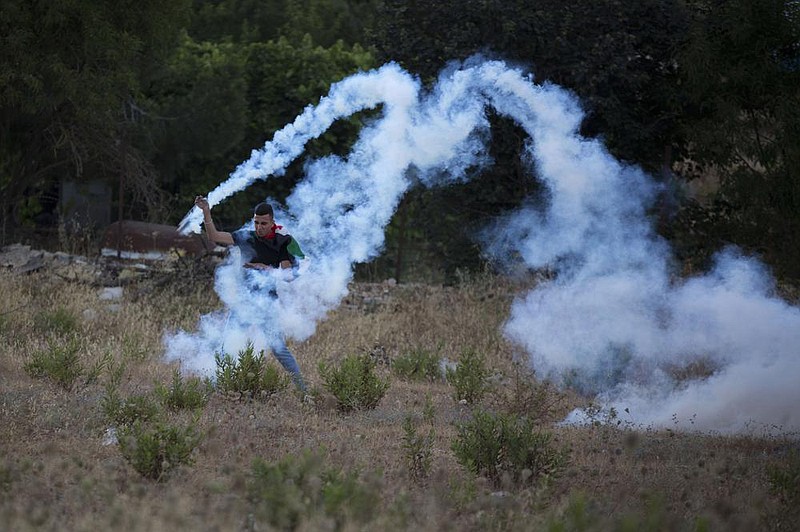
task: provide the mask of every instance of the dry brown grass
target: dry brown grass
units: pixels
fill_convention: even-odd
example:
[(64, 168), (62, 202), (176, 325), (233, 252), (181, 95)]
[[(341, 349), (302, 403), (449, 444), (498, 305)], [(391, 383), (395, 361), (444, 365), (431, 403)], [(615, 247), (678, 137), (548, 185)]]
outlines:
[[(767, 466), (785, 464), (795, 441), (688, 434), (621, 426), (561, 427), (552, 423), (588, 399), (542, 386), (514, 362), (521, 354), (501, 336), (500, 328), (519, 285), (485, 276), (455, 287), (358, 285), (340, 308), (323, 321), (310, 341), (291, 346), (309, 383), (320, 390), (319, 361), (335, 362), (348, 354), (370, 352), (382, 363), (415, 349), (425, 349), (456, 361), (467, 348), (483, 354), (493, 371), (494, 390), (476, 408), (457, 403), (447, 383), (407, 383), (393, 376), (387, 364), (377, 365), (382, 376), (391, 378), (391, 388), (375, 410), (341, 414), (332, 398), (324, 393), (314, 406), (303, 404), (291, 389), (263, 401), (236, 402), (214, 394), (197, 421), (203, 436), (193, 465), (181, 467), (163, 483), (144, 479), (124, 460), (117, 446), (102, 444), (108, 424), (101, 406), (107, 374), (86, 385), (81, 378), (68, 390), (23, 370), (33, 353), (62, 341), (71, 333), (81, 338), (80, 361), (88, 368), (108, 353), (117, 364), (125, 362), (122, 394), (151, 392), (156, 382), (169, 384), (174, 368), (161, 362), (163, 332), (176, 327), (192, 328), (200, 314), (218, 306), (208, 280), (190, 294), (150, 287), (144, 282), (127, 287), (122, 301), (99, 301), (96, 288), (39, 274), (20, 277), (0, 272), (0, 468), (0, 529), (7, 530), (232, 530), (269, 528), (253, 519), (253, 504), (246, 494), (254, 458), (275, 462), (309, 449), (321, 454), (326, 465), (359, 472), (383, 501), (367, 524), (352, 523), (345, 529), (504, 530), (536, 530), (564, 524), (567, 530), (605, 530), (618, 528), (627, 514), (634, 524), (650, 519), (654, 530), (693, 529), (699, 519), (724, 530), (793, 529), (797, 515), (770, 493)], [(557, 444), (570, 450), (569, 464), (561, 477), (547, 485), (497, 487), (463, 470), (450, 451), (458, 422), (470, 418), (472, 408), (528, 414), (553, 433)], [(410, 415), (422, 430), (434, 429), (430, 475), (422, 481), (411, 479), (403, 449), (403, 421)], [(77, 318), (72, 332), (55, 333), (44, 318), (59, 309)], [(308, 515), (301, 530), (331, 529), (335, 524), (321, 515)], [(424, 409), (433, 410), (433, 420), (424, 419)], [(175, 414), (174, 419), (188, 420), (188, 414)], [(580, 515), (589, 523), (580, 528)]]

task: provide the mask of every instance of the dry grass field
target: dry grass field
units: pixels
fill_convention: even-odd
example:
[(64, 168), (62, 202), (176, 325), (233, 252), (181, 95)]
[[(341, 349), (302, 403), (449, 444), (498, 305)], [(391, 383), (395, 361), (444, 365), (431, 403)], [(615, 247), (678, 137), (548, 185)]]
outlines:
[[(314, 402), (307, 401), (290, 387), (253, 398), (214, 391), (199, 408), (170, 410), (155, 391), (174, 388), (174, 367), (162, 362), (164, 333), (176, 328), (193, 329), (200, 314), (219, 307), (209, 275), (174, 275), (127, 282), (120, 300), (100, 300), (96, 283), (71, 281), (45, 272), (20, 275), (0, 273), (0, 498), (0, 530), (664, 530), (798, 530), (800, 519), (798, 442), (789, 436), (770, 438), (681, 433), (617, 423), (568, 428), (557, 423), (569, 411), (592, 400), (539, 382), (526, 368), (523, 354), (503, 338), (500, 328), (519, 285), (485, 275), (453, 287), (414, 285), (353, 285), (351, 294), (306, 343), (289, 344), (313, 390)], [(565, 459), (559, 467), (541, 471), (527, 467), (515, 469), (512, 457), (499, 456), (507, 465), (501, 475), (470, 471), (457, 457), (453, 447), (476, 412), (527, 420), (538, 431), (552, 436), (538, 453), (554, 452)], [(176, 465), (161, 457), (163, 472), (153, 479), (140, 473), (108, 430), (125, 431), (109, 417), (109, 393), (122, 399), (137, 397), (151, 406), (152, 412), (133, 414), (130, 423), (140, 427), (171, 427), (191, 440), (188, 456)], [(421, 352), (458, 362), (469, 353), (479, 354), (488, 370), (488, 391), (472, 403), (457, 400), (454, 385), (443, 379), (412, 380), (395, 371), (394, 361)], [(322, 360), (332, 367), (349, 355), (370, 355), (376, 375), (390, 384), (375, 408), (343, 411), (326, 387), (318, 366)], [(59, 360), (73, 371), (58, 383), (59, 364)], [(146, 445), (133, 434), (128, 448), (136, 451)]]

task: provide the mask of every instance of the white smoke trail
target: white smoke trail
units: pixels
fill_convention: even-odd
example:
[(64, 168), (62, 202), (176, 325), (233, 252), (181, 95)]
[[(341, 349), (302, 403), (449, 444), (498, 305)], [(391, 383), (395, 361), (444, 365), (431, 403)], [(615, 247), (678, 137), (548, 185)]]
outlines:
[[(313, 333), (317, 322), (345, 296), (353, 264), (375, 257), (383, 247), (385, 227), (410, 183), (410, 169), (428, 187), (466, 179), (468, 170), (488, 164), (485, 142), (489, 134), (487, 106), (516, 121), (530, 136), (527, 150), (531, 171), (548, 189), (547, 205), (525, 208), (503, 220), (492, 232), (500, 235), (488, 251), (497, 256), (520, 256), (530, 268), (549, 267), (557, 273), (554, 280), (540, 286), (514, 303), (506, 329), (508, 336), (526, 348), (539, 374), (597, 392), (606, 406), (629, 411), (637, 422), (671, 426), (676, 422), (692, 430), (743, 431), (750, 421), (800, 430), (800, 419), (794, 406), (798, 401), (800, 312), (772, 296), (768, 274), (755, 262), (731, 253), (723, 254), (712, 274), (683, 282), (670, 279), (670, 248), (653, 231), (646, 212), (659, 190), (649, 176), (612, 158), (598, 141), (581, 137), (577, 132), (583, 115), (576, 99), (558, 86), (534, 84), (524, 73), (501, 62), (475, 58), (444, 71), (433, 91), (424, 94), (418, 81), (393, 64), (342, 80), (316, 107), (309, 107), (208, 195), (210, 204), (216, 204), (254, 182), (282, 172), (308, 140), (321, 134), (336, 120), (367, 108), (382, 106), (381, 115), (363, 129), (348, 158), (329, 156), (308, 164), (305, 178), (287, 200), (288, 227), (311, 257), (306, 272), (291, 282), (260, 272), (243, 272), (234, 258), (218, 270), (215, 286), (230, 312), (202, 317), (198, 333), (181, 332), (167, 338), (167, 358), (182, 360), (187, 369), (209, 373), (214, 367), (213, 352), (222, 346), (230, 353), (255, 335), (264, 343), (280, 333), (302, 341)], [(713, 373), (708, 379), (675, 382), (672, 373), (698, 359)], [(277, 301), (243, 288), (256, 282), (273, 287), (280, 296)], [(183, 231), (198, 231), (201, 215), (195, 208), (180, 225)]]

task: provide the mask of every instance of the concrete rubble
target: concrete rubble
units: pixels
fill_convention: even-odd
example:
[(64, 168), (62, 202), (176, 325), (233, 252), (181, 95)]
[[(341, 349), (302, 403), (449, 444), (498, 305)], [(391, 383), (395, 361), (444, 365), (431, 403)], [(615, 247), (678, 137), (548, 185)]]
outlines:
[[(120, 287), (156, 273), (170, 272), (179, 267), (178, 261), (193, 262), (196, 258), (192, 256), (184, 257), (176, 253), (165, 253), (157, 260), (133, 260), (111, 256), (101, 256), (91, 259), (78, 255), (72, 255), (62, 252), (50, 252), (31, 248), (31, 246), (17, 243), (0, 248), (0, 271), (21, 275), (36, 272), (43, 272), (73, 282), (78, 282), (109, 288), (98, 292), (100, 299), (112, 300), (121, 298)], [(208, 255), (211, 262), (220, 258), (213, 255)]]

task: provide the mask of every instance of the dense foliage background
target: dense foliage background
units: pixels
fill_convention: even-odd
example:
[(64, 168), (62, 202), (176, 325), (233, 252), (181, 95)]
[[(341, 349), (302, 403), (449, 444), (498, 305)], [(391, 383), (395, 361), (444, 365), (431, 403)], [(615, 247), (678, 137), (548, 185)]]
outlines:
[[(571, 2), (548, 0), (190, 0), (158, 1), (56, 0), (49, 2), (5, 0), (0, 7), (0, 193), (3, 243), (10, 243), (30, 227), (45, 232), (58, 222), (51, 197), (62, 179), (105, 179), (116, 187), (114, 211), (117, 216), (176, 224), (197, 192), (211, 189), (301, 110), (324, 95), (332, 82), (392, 60), (431, 83), (444, 64), (479, 52), (525, 65), (541, 81), (550, 79), (579, 95), (587, 111), (582, 133), (602, 138), (616, 157), (642, 165), (673, 191), (653, 214), (662, 233), (673, 241), (688, 272), (704, 266), (711, 252), (730, 242), (762, 256), (781, 276), (800, 277), (800, 5), (796, 0), (582, 0)], [(439, 190), (414, 190), (406, 197), (387, 231), (388, 245), (382, 257), (358, 269), (361, 275), (402, 279), (422, 275), (451, 279), (459, 269), (482, 268), (480, 251), (472, 237), (478, 227), (537, 193), (536, 178), (525, 174), (518, 160), (525, 138), (515, 125), (495, 116), (491, 149), (497, 163), (465, 184)], [(284, 198), (302, 174), (302, 159), (282, 178), (255, 186), (214, 210), (221, 227), (237, 228), (251, 205), (264, 196)], [(352, 117), (309, 145), (306, 157), (345, 152), (359, 130), (359, 117)], [(685, 193), (697, 182), (705, 184), (705, 196)]]

